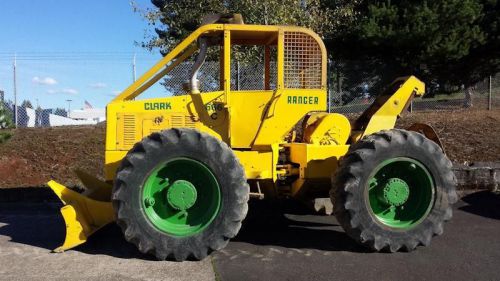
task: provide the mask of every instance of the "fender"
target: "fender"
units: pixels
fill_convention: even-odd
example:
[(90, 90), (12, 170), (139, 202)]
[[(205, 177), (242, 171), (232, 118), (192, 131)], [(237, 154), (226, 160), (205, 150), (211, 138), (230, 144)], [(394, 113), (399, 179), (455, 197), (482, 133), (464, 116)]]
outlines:
[(441, 141), (437, 133), (432, 126), (422, 123), (414, 123), (409, 127), (406, 130), (410, 131), (414, 131), (420, 133), (424, 135), (428, 138), (433, 141), (441, 147), (442, 151), (446, 154), (446, 152), (444, 146)]

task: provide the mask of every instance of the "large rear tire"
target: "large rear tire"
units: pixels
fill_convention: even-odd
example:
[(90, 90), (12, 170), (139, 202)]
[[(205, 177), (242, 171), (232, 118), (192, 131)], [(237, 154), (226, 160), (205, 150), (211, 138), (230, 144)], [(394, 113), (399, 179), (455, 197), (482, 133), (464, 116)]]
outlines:
[(432, 236), (443, 234), (443, 223), (452, 217), (451, 205), (457, 201), (455, 176), (452, 170), (452, 164), (438, 145), (420, 133), (394, 129), (376, 133), (365, 137), (350, 148), (332, 179), (331, 197), (335, 207), (335, 215), (347, 234), (363, 245), (377, 251), (386, 250), (393, 252), (403, 249), (407, 251), (413, 250), (419, 245), (429, 246)]
[(151, 135), (135, 145), (123, 160), (117, 172), (113, 189), (112, 200), (118, 224), (121, 228), (126, 240), (136, 245), (141, 253), (151, 253), (161, 260), (170, 259), (181, 261), (188, 259), (203, 259), (211, 252), (225, 247), (229, 240), (237, 234), (248, 211), (249, 188), (243, 168), (230, 148), (223, 142), (210, 135), (191, 129), (172, 129)]

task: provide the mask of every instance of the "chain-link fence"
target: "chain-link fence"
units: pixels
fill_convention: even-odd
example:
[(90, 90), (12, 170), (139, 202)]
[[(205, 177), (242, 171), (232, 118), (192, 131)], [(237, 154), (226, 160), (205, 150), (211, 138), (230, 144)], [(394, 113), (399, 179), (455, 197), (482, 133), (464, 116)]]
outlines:
[[(466, 89), (458, 89), (451, 92), (441, 93), (437, 90), (435, 85), (427, 85), (428, 93), (422, 98), (415, 99), (412, 103), (410, 109), (415, 111), (428, 110), (451, 110), (465, 108), (489, 109), (500, 106), (500, 74), (489, 78), (473, 87), (469, 98), (466, 94)], [(365, 78), (361, 75), (359, 76), (343, 77), (334, 71), (330, 70), (329, 75), (329, 112), (352, 113), (358, 113), (364, 111), (374, 100), (380, 89), (375, 78)], [(233, 62), (231, 66), (231, 90), (264, 90), (264, 68), (263, 64)], [(172, 95), (180, 95), (187, 94), (187, 89), (182, 86), (189, 81), (192, 62), (185, 62), (174, 68), (170, 74), (161, 82)], [(220, 89), (220, 62), (209, 61), (204, 63), (199, 72), (200, 88), (202, 92), (216, 91)], [(277, 76), (276, 62), (272, 62), (270, 71), (271, 89), (275, 88)]]
[[(231, 90), (235, 91), (254, 90), (261, 90), (265, 89), (264, 68), (262, 64), (233, 62), (231, 65)], [(193, 62), (183, 62), (174, 68), (160, 83), (165, 87), (167, 91), (173, 95), (183, 95), (188, 93), (187, 87), (184, 87), (189, 80)], [(220, 62), (208, 61), (203, 64), (198, 73), (198, 77), (200, 85), (200, 92), (206, 92), (217, 91), (221, 89), (220, 70)], [(277, 75), (275, 63), (271, 63), (270, 72), (270, 88), (275, 89)]]
[[(62, 109), (33, 109), (25, 104), (17, 105), (13, 102), (9, 100), (0, 100), (0, 129), (3, 129), (15, 127), (48, 127), (60, 125), (79, 125), (79, 123), (86, 124), (91, 124), (91, 122), (79, 122), (67, 117), (68, 114), (66, 110)], [(69, 119), (68, 124), (61, 122), (62, 119)], [(17, 116), (15, 113), (17, 107)]]
[[(431, 83), (426, 83), (426, 94), (421, 98), (415, 98), (408, 109), (412, 111), (435, 110), (454, 110), (463, 108), (488, 109), (496, 108), (500, 107), (500, 75), (497, 74), (490, 77), (468, 89), (463, 88), (449, 89), (443, 89)], [(375, 75), (361, 71), (356, 72), (356, 68), (345, 74), (335, 71), (335, 69), (330, 69), (329, 78), (329, 85), (330, 111), (342, 113), (358, 113), (364, 111), (374, 100), (376, 96), (381, 90), (380, 79)]]
[[(468, 96), (466, 89), (458, 89), (452, 92), (441, 93), (436, 85), (427, 85), (428, 93), (422, 98), (415, 99), (409, 109), (413, 111), (430, 110), (452, 110), (470, 107), (477, 109), (491, 109), (500, 107), (500, 74), (489, 78), (475, 85)], [(343, 76), (334, 69), (330, 69), (328, 77), (329, 112), (359, 113), (365, 110), (373, 101), (379, 91), (378, 80), (373, 78), (365, 78), (361, 72), (357, 75)], [(6, 99), (4, 94), (0, 89), (0, 129), (11, 126), (24, 127), (40, 127), (53, 126), (58, 123), (54, 121), (63, 118), (69, 118), (66, 109), (34, 109), (26, 101), (21, 104), (16, 105), (12, 100)], [(262, 90), (266, 88), (264, 75), (265, 71), (264, 64), (233, 62), (231, 66), (231, 90)], [(160, 80), (166, 95), (180, 95), (187, 94), (186, 84), (189, 80), (193, 62), (184, 62), (175, 67), (164, 79)], [(221, 89), (220, 62), (216, 61), (206, 61), (198, 72), (201, 92), (217, 91)], [(270, 62), (270, 74), (269, 89), (275, 89), (277, 78), (276, 62)], [(17, 114), (14, 113), (17, 107)]]

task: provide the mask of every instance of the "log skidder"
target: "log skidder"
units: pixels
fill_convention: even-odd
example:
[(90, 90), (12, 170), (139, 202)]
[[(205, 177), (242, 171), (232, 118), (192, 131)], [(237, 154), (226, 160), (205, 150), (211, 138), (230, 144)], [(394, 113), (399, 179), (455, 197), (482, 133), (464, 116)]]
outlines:
[[(432, 236), (443, 232), (443, 222), (451, 218), (451, 204), (456, 201), (455, 180), (448, 160), (433, 129), (425, 124), (415, 124), (406, 131), (393, 129), (397, 118), (405, 111), (411, 100), (424, 94), (426, 85), (413, 76), (398, 78), (376, 97), (375, 101), (353, 123), (344, 115), (328, 112), (327, 65), (326, 47), (320, 37), (309, 29), (291, 26), (244, 25), (241, 16), (218, 15), (206, 18), (203, 24), (106, 106), (105, 180), (101, 181), (82, 172), (77, 173), (87, 190), (80, 194), (51, 180), (48, 184), (65, 205), (60, 209), (66, 224), (66, 241), (55, 251), (60, 252), (77, 246), (106, 224), (116, 221), (123, 231), (124, 237), (142, 252), (154, 255), (159, 259), (203, 259), (212, 251), (223, 248), (238, 232), (247, 212), (249, 198), (290, 197), (305, 200), (332, 195), (338, 219), (349, 235), (361, 243), (376, 250), (412, 250), (419, 244), (428, 245)], [(263, 57), (260, 75), (244, 72), (234, 75), (234, 50), (260, 50)], [(141, 93), (165, 77), (170, 81), (188, 81), (182, 85), (168, 86), (173, 95), (139, 99)], [(209, 52), (218, 61), (218, 73), (199, 72)], [(188, 73), (182, 67), (188, 59), (191, 69)], [(263, 81), (254, 81), (258, 75)]]

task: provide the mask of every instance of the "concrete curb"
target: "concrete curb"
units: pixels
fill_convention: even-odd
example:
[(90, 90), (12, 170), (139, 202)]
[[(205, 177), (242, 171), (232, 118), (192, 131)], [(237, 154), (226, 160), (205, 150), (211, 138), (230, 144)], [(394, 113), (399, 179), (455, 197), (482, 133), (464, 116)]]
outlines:
[(495, 192), (499, 191), (500, 183), (500, 162), (476, 162), (474, 163), (454, 164), (453, 169), (458, 181), (458, 186), (462, 189), (487, 189)]
[[(487, 189), (493, 192), (500, 192), (500, 162), (476, 162), (472, 163), (459, 164), (455, 163), (453, 167), (453, 170), (457, 178), (458, 187), (457, 192), (460, 198), (475, 191)], [(331, 202), (330, 198), (317, 198), (310, 201), (307, 205), (313, 209), (314, 211), (322, 214), (331, 215), (333, 212), (333, 205)]]

